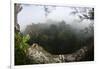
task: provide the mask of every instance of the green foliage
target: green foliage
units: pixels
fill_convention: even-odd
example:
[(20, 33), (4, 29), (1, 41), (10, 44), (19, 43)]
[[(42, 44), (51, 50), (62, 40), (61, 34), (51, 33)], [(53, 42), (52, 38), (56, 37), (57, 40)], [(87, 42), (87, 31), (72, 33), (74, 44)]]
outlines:
[(26, 54), (27, 50), (29, 46), (26, 42), (30, 39), (29, 35), (24, 36), (18, 32), (16, 32), (15, 35), (15, 65), (19, 65), (26, 64), (30, 63), (30, 62)]

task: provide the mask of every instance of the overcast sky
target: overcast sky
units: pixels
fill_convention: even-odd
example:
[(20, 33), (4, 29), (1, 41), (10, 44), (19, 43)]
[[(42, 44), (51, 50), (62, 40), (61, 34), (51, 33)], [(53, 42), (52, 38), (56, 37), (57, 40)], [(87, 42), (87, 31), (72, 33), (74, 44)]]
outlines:
[[(55, 7), (49, 6), (50, 13), (46, 16), (48, 17), (45, 16), (44, 6), (30, 5), (22, 5), (23, 7), (22, 11), (18, 14), (18, 22), (20, 25), (21, 26), (21, 30), (23, 30), (26, 26), (27, 25), (33, 23), (40, 23), (41, 22), (42, 23), (47, 21), (48, 19), (56, 21), (62, 21), (63, 20), (67, 22), (65, 23), (71, 23), (75, 22), (78, 23), (79, 19), (79, 17), (78, 16), (74, 16), (70, 14), (73, 10), (71, 7)], [(82, 26), (87, 25), (84, 23), (80, 26)], [(87, 23), (87, 21), (85, 22)]]

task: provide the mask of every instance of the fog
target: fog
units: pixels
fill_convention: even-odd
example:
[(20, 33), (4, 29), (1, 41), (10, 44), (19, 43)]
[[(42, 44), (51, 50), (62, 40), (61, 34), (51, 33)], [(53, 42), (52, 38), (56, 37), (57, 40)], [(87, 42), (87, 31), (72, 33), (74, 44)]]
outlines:
[(21, 4), (17, 3), (14, 5), (15, 15), (15, 32), (14, 40), (15, 42), (14, 46), (15, 52), (15, 65), (22, 65), (33, 64), (37, 64), (56, 63), (73, 62), (88, 61), (93, 61), (94, 59), (94, 20), (94, 8), (88, 7), (74, 7), (68, 6), (44, 5), (39, 5), (25, 4)]
[(34, 23), (36, 24), (39, 23), (48, 23), (49, 21), (53, 22), (57, 21), (55, 22), (64, 21), (68, 24), (72, 25), (74, 27), (72, 28), (78, 29), (82, 29), (86, 27), (91, 23), (93, 22), (93, 21), (86, 19), (85, 18), (82, 22), (80, 19), (77, 15), (72, 15), (71, 12), (73, 12), (73, 8), (71, 7), (59, 7), (55, 6), (57, 7), (49, 6), (48, 5), (49, 10), (47, 15), (46, 15), (44, 10), (44, 6), (30, 5), (22, 5), (23, 9), (22, 10), (18, 15), (18, 22), (20, 26), (20, 30), (23, 31), (27, 25)]

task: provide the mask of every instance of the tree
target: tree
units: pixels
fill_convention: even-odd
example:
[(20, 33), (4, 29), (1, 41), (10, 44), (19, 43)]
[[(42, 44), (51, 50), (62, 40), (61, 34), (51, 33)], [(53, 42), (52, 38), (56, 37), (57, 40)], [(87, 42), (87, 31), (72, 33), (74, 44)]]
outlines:
[(18, 14), (22, 9), (22, 8), (21, 4), (16, 4), (15, 2), (14, 7), (14, 16), (15, 20), (14, 21), (15, 27), (15, 31), (18, 31), (19, 33), (20, 29), (20, 25), (18, 23), (17, 18)]
[(15, 65), (19, 65), (30, 64), (31, 62), (31, 61), (27, 56), (27, 50), (29, 46), (27, 42), (30, 38), (29, 35), (22, 35), (20, 32), (20, 25), (18, 23), (17, 18), (18, 14), (22, 9), (22, 8), (21, 4), (19, 4), (15, 3), (14, 8), (14, 14), (15, 18), (14, 22), (16, 23), (14, 23), (15, 25), (14, 29), (15, 27), (15, 37), (14, 35), (15, 39), (15, 51), (14, 49), (15, 53)]
[(85, 20), (83, 19), (94, 20), (94, 8), (90, 8), (84, 7), (85, 8), (81, 7), (83, 8), (79, 7), (77, 8), (75, 7), (71, 8), (75, 10), (71, 12), (71, 14), (76, 15), (80, 18), (81, 21)]

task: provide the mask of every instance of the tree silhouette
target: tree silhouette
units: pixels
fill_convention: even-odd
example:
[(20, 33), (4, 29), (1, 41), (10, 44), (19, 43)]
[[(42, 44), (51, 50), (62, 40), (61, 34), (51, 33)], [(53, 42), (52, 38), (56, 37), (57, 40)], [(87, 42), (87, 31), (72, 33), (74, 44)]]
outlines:
[(81, 21), (80, 22), (84, 20), (84, 19), (93, 20), (94, 20), (94, 8), (90, 8), (84, 7), (85, 8), (81, 7), (83, 8), (79, 7), (77, 8), (75, 7), (71, 8), (74, 10), (71, 12), (71, 14), (76, 15), (80, 18)]
[(15, 21), (14, 19), (15, 25), (15, 31), (18, 31), (19, 33), (20, 29), (20, 25), (18, 23), (17, 17), (19, 12), (23, 9), (21, 5), (22, 4), (16, 4), (15, 2), (14, 7), (14, 13)]

